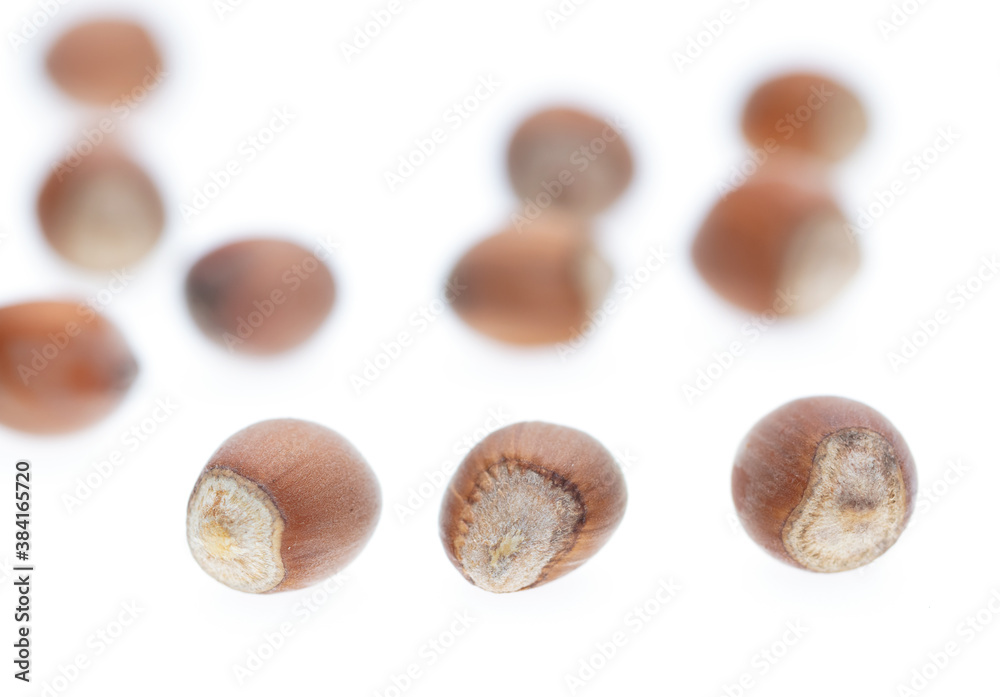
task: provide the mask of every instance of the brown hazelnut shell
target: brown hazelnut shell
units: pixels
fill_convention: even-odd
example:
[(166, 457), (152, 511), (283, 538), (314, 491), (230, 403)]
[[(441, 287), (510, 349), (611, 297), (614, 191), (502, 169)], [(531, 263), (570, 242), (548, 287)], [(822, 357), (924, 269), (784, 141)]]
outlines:
[(580, 215), (589, 216), (604, 210), (618, 199), (631, 182), (634, 169), (633, 158), (620, 130), (599, 117), (571, 108), (553, 108), (536, 113), (521, 124), (512, 137), (507, 154), (508, 173), (513, 187), (519, 198), (544, 208), (554, 204)]
[[(472, 583), (493, 592), (510, 592), (539, 586), (563, 576), (587, 561), (606, 543), (623, 518), (628, 499), (623, 474), (611, 454), (591, 436), (571, 428), (538, 422), (512, 424), (491, 434), (476, 445), (459, 466), (444, 497), (440, 518), (440, 535), (450, 562)], [(554, 501), (566, 516), (563, 538), (553, 537), (552, 515), (540, 513), (534, 499), (529, 497), (522, 508), (517, 505), (524, 492), (511, 483), (520, 481), (530, 488), (544, 487), (556, 496), (543, 499), (546, 505)], [(467, 560), (481, 552), (469, 548), (480, 538), (497, 543), (487, 554), (508, 553), (506, 559), (492, 558), (493, 566), (508, 561), (512, 564), (505, 576), (487, 580)], [(521, 532), (520, 549), (505, 548), (504, 526)], [(539, 552), (520, 570), (514, 566), (526, 561), (518, 558), (521, 549)], [(483, 511), (498, 517), (488, 521)], [(516, 575), (522, 582), (509, 582)], [(524, 515), (515, 520), (515, 510)]]
[(574, 217), (548, 214), (520, 229), (511, 227), (478, 243), (457, 262), (448, 281), (448, 296), (455, 311), (466, 323), (487, 336), (507, 343), (523, 345), (542, 345), (568, 341), (579, 335), (588, 320), (588, 314), (603, 302), (611, 281), (611, 269), (590, 240), (587, 224)]
[(144, 28), (132, 22), (117, 20), (98, 20), (77, 25), (61, 36), (49, 51), (46, 64), (49, 75), (59, 87), (72, 97), (83, 101), (101, 105), (109, 105), (120, 99), (130, 98), (133, 90), (139, 88), (150, 89), (149, 85), (159, 80), (163, 69), (161, 56), (152, 38)]
[(83, 304), (68, 302), (30, 302), (0, 308), (0, 423), (25, 432), (43, 434), (63, 433), (81, 429), (103, 418), (119, 405), (137, 375), (137, 363), (123, 336), (112, 323)]
[[(344, 437), (321, 425), (294, 419), (278, 419), (257, 423), (233, 435), (213, 454), (197, 481), (188, 504), (188, 540), (197, 561), (212, 576), (238, 590), (249, 592), (277, 592), (308, 587), (342, 570), (358, 556), (374, 532), (381, 512), (381, 490), (374, 473), (359, 452)], [(229, 548), (228, 543), (246, 533), (248, 517), (243, 517), (243, 530), (228, 510), (243, 510), (238, 506), (227, 506), (226, 497), (232, 500), (233, 490), (200, 498), (201, 487), (228, 481), (234, 474), (253, 485), (275, 520), (256, 520), (275, 535), (272, 549), (265, 550), (264, 562), (272, 563), (271, 553), (277, 551), (281, 556), (275, 572), (270, 578), (274, 585), (229, 574), (230, 584), (224, 579), (233, 565), (244, 566), (246, 557), (204, 562), (210, 553), (207, 539), (216, 550)], [(210, 505), (198, 510), (199, 501), (210, 501)]]
[[(753, 427), (739, 447), (732, 475), (732, 494), (739, 519), (751, 538), (775, 557), (791, 565), (816, 571), (834, 571), (847, 570), (871, 561), (893, 544), (912, 516), (916, 500), (917, 474), (911, 453), (903, 437), (883, 415), (862, 403), (839, 397), (812, 397), (790, 402), (767, 415)], [(828, 506), (825, 521), (848, 519), (848, 527), (858, 529), (853, 520), (873, 527), (880, 523), (863, 517), (891, 515), (891, 530), (880, 542), (879, 548), (863, 549), (861, 556), (832, 563), (796, 553), (789, 545), (789, 526), (795, 524), (797, 512), (802, 510), (811, 498)], [(832, 464), (847, 462), (866, 466), (869, 472), (883, 473), (867, 479), (850, 479), (843, 463), (826, 475), (827, 490), (833, 485), (837, 491), (824, 491), (816, 470), (826, 452), (821, 445), (833, 441), (850, 442), (846, 434), (874, 434), (875, 456), (859, 447), (842, 459), (830, 458)], [(902, 481), (899, 489), (888, 497), (870, 496), (872, 492), (850, 486), (851, 481), (881, 485), (883, 478)], [(837, 525), (827, 525), (827, 535), (839, 529)]]

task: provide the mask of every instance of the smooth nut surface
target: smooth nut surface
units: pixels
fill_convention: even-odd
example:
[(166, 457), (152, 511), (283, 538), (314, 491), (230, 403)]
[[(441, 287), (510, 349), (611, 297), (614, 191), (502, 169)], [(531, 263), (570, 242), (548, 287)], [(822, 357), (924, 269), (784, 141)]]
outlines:
[(163, 231), (165, 220), (164, 206), (156, 186), (141, 167), (110, 146), (103, 146), (76, 162), (62, 161), (44, 185), (39, 196), (37, 208), (43, 234), (54, 250), (67, 260), (85, 268), (104, 271), (115, 270), (137, 263), (156, 245)]
[(304, 342), (318, 330), (329, 314), (334, 304), (336, 291), (333, 277), (328, 267), (311, 252), (292, 242), (278, 239), (258, 238), (227, 244), (204, 256), (189, 271), (185, 287), (188, 306), (196, 323), (205, 335), (232, 351), (256, 354), (273, 354), (288, 350)]
[(137, 375), (137, 363), (122, 335), (113, 324), (81, 303), (61, 302), (33, 302), (0, 307), (0, 424), (31, 433), (48, 434), (74, 431), (96, 422), (111, 412), (121, 401)]
[(248, 593), (276, 592), (307, 587), (343, 570), (362, 550), (373, 533), (381, 511), (381, 490), (374, 474), (359, 452), (339, 434), (313, 423), (291, 419), (278, 419), (255, 424), (230, 437), (213, 455), (199, 477), (188, 504), (187, 537), (193, 556), (207, 574), (229, 587)]
[(533, 204), (544, 210), (553, 204), (581, 215), (590, 215), (600, 212), (616, 201), (627, 188), (632, 179), (634, 167), (632, 156), (619, 128), (595, 116), (570, 108), (554, 108), (537, 113), (522, 123), (513, 136), (508, 149), (508, 172), (515, 192), (525, 205)]
[(572, 571), (593, 556), (608, 540), (623, 518), (628, 496), (622, 472), (608, 451), (589, 435), (570, 428), (537, 422), (513, 424), (489, 435), (472, 450), (458, 468), (445, 495), (440, 518), (441, 537), (449, 559), (468, 581), (485, 590), (502, 593), (537, 587)]
[(794, 148), (831, 161), (842, 159), (854, 150), (867, 132), (867, 119), (864, 108), (857, 96), (845, 86), (825, 76), (809, 73), (794, 73), (773, 78), (759, 86), (748, 99), (743, 116), (743, 130), (748, 142), (759, 147), (775, 146)]
[(134, 99), (144, 95), (133, 94), (133, 90), (147, 92), (154, 88), (160, 79), (163, 68), (160, 54), (151, 37), (143, 27), (129, 21), (103, 20), (80, 24), (62, 35), (49, 51), (46, 64), (49, 74), (56, 84), (69, 95), (79, 100), (107, 106), (118, 100)]
[(490, 237), (474, 246), (457, 262), (448, 282), (448, 296), (455, 311), (469, 325), (492, 338), (514, 344), (535, 345), (556, 343), (572, 339), (581, 333), (588, 319), (587, 313), (601, 305), (610, 286), (612, 275), (610, 267), (590, 241), (585, 224), (576, 218), (549, 214), (519, 230), (512, 227)]
[(777, 163), (754, 176), (717, 203), (707, 216), (698, 233), (692, 248), (693, 260), (702, 277), (725, 299), (752, 312), (774, 311), (779, 314), (809, 313), (829, 302), (855, 274), (860, 262), (857, 243), (841, 210), (825, 187), (818, 186), (815, 174), (809, 167), (800, 162), (792, 165)]
[(917, 478), (912, 457), (903, 437), (881, 414), (863, 404), (835, 396), (796, 400), (772, 412), (753, 427), (738, 450), (732, 477), (733, 496), (739, 518), (752, 539), (776, 557), (795, 566), (817, 572), (837, 572), (858, 568), (878, 558), (897, 541), (912, 514), (916, 496)]

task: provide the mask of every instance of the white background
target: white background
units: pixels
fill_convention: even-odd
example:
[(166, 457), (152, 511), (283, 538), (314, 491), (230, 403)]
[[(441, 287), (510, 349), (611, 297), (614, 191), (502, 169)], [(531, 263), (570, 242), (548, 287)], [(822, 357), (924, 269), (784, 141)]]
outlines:
[[(991, 280), (959, 313), (947, 295), (976, 276), (983, 255), (997, 253), (998, 5), (986, 0), (927, 2), (889, 38), (878, 29), (893, 9), (887, 0), (703, 2), (590, 0), (554, 29), (545, 16), (557, 1), (412, 0), (352, 63), (340, 47), (385, 2), (247, 1), (220, 19), (210, 0), (116, 5), (73, 0), (17, 52), (7, 37), (39, 8), (35, 1), (5, 0), (0, 17), (5, 39), (0, 54), (0, 302), (95, 295), (109, 280), (66, 266), (42, 242), (32, 207), (47, 171), (95, 115), (60, 95), (44, 76), (44, 53), (62, 29), (92, 14), (124, 12), (149, 24), (164, 49), (169, 77), (121, 127), (122, 135), (162, 188), (170, 218), (164, 240), (105, 311), (126, 333), (142, 365), (141, 377), (122, 406), (98, 426), (65, 438), (32, 438), (0, 430), (5, 498), (12, 492), (15, 459), (34, 463), (34, 682), (29, 690), (12, 679), (13, 593), (8, 581), (0, 592), (0, 694), (37, 694), (81, 653), (89, 663), (60, 695), (233, 694), (382, 695), (411, 663), (420, 669), (406, 695), (571, 694), (566, 679), (619, 630), (627, 642), (576, 694), (720, 695), (749, 672), (757, 695), (892, 695), (950, 641), (959, 653), (919, 694), (995, 694), (1000, 617), (970, 640), (959, 626), (1000, 590), (996, 370), (1000, 280)], [(756, 82), (780, 69), (824, 69), (858, 89), (870, 111), (873, 127), (861, 150), (837, 171), (838, 194), (852, 217), (898, 178), (907, 190), (863, 236), (862, 272), (832, 306), (814, 316), (773, 326), (753, 344), (740, 332), (750, 317), (724, 304), (700, 281), (689, 260), (689, 242), (727, 173), (746, 155), (738, 130), (739, 105)], [(420, 334), (410, 315), (435, 304), (450, 266), (472, 242), (502, 227), (516, 204), (502, 169), (506, 139), (524, 114), (551, 103), (572, 103), (622, 118), (639, 167), (632, 191), (599, 222), (599, 241), (621, 278), (645, 265), (651, 246), (673, 255), (568, 361), (552, 350), (511, 350), (474, 334), (447, 310)], [(302, 618), (309, 591), (258, 597), (232, 592), (202, 573), (188, 552), (184, 533), (185, 503), (200, 469), (224, 438), (254, 421), (285, 416), (313, 419), (344, 434), (366, 455), (383, 486), (384, 512), (375, 535), (339, 589)], [(446, 560), (436, 533), (440, 488), (404, 521), (395, 512), (428, 474), (455, 463), (454, 451), (499, 409), (511, 420), (541, 419), (585, 429), (627, 461), (630, 499), (625, 521), (605, 549), (579, 571), (537, 590), (497, 597), (468, 585)], [(905, 436), (916, 458), (924, 498), (910, 527), (892, 550), (865, 570), (824, 577), (786, 567), (756, 548), (735, 522), (728, 481), (735, 447), (757, 418), (790, 399), (829, 392), (864, 401), (886, 414)], [(330, 235), (340, 245), (331, 264), (340, 288), (336, 311), (314, 340), (274, 361), (235, 358), (197, 334), (183, 304), (182, 275), (199, 255), (225, 240), (257, 232), (290, 236), (307, 244)], [(401, 188), (390, 194), (383, 175), (488, 75), (502, 85)], [(186, 222), (179, 210), (282, 106), (296, 119), (204, 212)], [(908, 364), (894, 371), (887, 356), (942, 306), (952, 319)], [(402, 330), (416, 341), (360, 395), (349, 379)], [(743, 339), (747, 350), (703, 396), (690, 404), (681, 391), (731, 343)], [(726, 7), (736, 20), (680, 73), (671, 56)], [(127, 459), (83, 504), (68, 511), (65, 497), (115, 449)], [(129, 453), (119, 436), (148, 417), (163, 397), (179, 406), (139, 450)], [(281, 649), (240, 686), (234, 672), (285, 621), (294, 627)], [(902, 171), (949, 126), (961, 137), (916, 183)], [(476, 621), (431, 665), (425, 648), (463, 611)], [(633, 612), (670, 579), (681, 589), (636, 632)], [(761, 658), (796, 620), (806, 634), (762, 675)], [(107, 649), (97, 637), (131, 601), (142, 613)], [(13, 557), (13, 523), (0, 524), (0, 561)], [(968, 471), (944, 483), (951, 462)]]

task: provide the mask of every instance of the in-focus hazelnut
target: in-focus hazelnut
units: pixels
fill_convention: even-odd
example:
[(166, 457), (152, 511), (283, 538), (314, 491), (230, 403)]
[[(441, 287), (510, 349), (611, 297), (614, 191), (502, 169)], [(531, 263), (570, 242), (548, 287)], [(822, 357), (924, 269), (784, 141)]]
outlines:
[(186, 297), (195, 322), (205, 335), (233, 351), (255, 354), (273, 354), (288, 350), (304, 342), (322, 325), (334, 305), (335, 283), (329, 268), (311, 252), (293, 242), (277, 239), (262, 238), (239, 241), (220, 247), (202, 258), (189, 271), (186, 282)]
[(600, 212), (615, 202), (631, 182), (634, 167), (632, 156), (619, 128), (597, 117), (574, 109), (554, 108), (537, 113), (522, 123), (513, 136), (508, 149), (508, 171), (515, 192), (526, 206), (532, 204), (544, 209), (556, 204), (583, 216)]
[(856, 240), (839, 206), (811, 168), (801, 161), (793, 165), (783, 161), (767, 167), (717, 203), (704, 221), (693, 245), (693, 259), (701, 275), (718, 293), (731, 302), (753, 312), (805, 313), (822, 306), (835, 296), (857, 271), (860, 258)]
[(381, 490), (374, 474), (359, 452), (339, 434), (316, 424), (289, 418), (260, 422), (233, 435), (213, 454), (196, 483), (187, 510), (187, 539), (194, 558), (206, 573), (231, 588), (248, 593), (265, 593), (299, 589), (321, 581), (346, 567), (362, 550), (374, 532), (381, 510)]
[(539, 586), (570, 572), (592, 557), (608, 540), (624, 516), (627, 498), (623, 473), (607, 450), (591, 436), (568, 427), (535, 422), (510, 425), (489, 435), (472, 450), (458, 468), (445, 495), (440, 518), (441, 537), (449, 559), (468, 581), (483, 589), (497, 593), (518, 591)]
[(817, 397), (793, 401), (772, 412), (755, 425), (739, 447), (731, 480), (737, 514), (751, 538), (774, 556), (794, 566), (818, 572), (834, 572), (851, 570), (872, 562), (896, 542), (913, 513), (917, 488), (917, 477), (911, 453), (901, 435), (883, 415), (863, 404), (839, 397)]
[(448, 296), (454, 309), (465, 322), (482, 333), (504, 342), (526, 345), (548, 344), (571, 340), (579, 335), (588, 320), (588, 314), (603, 302), (612, 280), (611, 269), (590, 240), (586, 224), (573, 217), (549, 214), (519, 229), (512, 227), (490, 237), (476, 245), (463, 256), (452, 271), (448, 286)]
[(137, 375), (137, 363), (122, 335), (110, 321), (90, 310), (81, 313), (84, 304), (67, 302), (32, 302), (0, 308), (0, 423), (22, 431), (45, 434), (69, 432), (90, 425), (110, 413), (121, 401)]
[(68, 261), (89, 269), (108, 271), (132, 265), (139, 261), (155, 246), (163, 231), (165, 214), (162, 201), (155, 185), (141, 167), (110, 146), (105, 145), (79, 160), (62, 162), (48, 179), (40, 192), (37, 209), (42, 230), (52, 248)]
[(101, 20), (80, 24), (62, 35), (49, 51), (46, 68), (54, 82), (69, 95), (82, 101), (103, 105), (111, 105), (117, 100), (136, 100), (155, 88), (161, 76), (162, 62), (158, 49), (145, 29), (133, 22), (116, 20)]
[(852, 152), (863, 138), (867, 130), (867, 120), (864, 108), (857, 96), (845, 86), (825, 76), (807, 73), (795, 73), (774, 78), (759, 86), (748, 99), (743, 116), (743, 131), (748, 141), (758, 147), (767, 147), (770, 141), (774, 146), (795, 148), (830, 161), (839, 160)]

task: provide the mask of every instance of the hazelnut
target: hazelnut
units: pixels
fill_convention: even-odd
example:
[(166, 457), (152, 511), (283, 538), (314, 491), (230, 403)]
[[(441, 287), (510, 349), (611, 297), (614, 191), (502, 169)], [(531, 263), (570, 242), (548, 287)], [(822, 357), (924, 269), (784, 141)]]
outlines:
[(339, 434), (313, 423), (289, 418), (260, 422), (233, 435), (213, 454), (196, 483), (187, 510), (187, 539), (194, 558), (206, 573), (232, 589), (253, 593), (277, 592), (308, 587), (344, 569), (362, 550), (375, 530), (381, 508), (381, 490), (374, 474), (359, 452)]
[(754, 426), (738, 449), (732, 476), (733, 497), (739, 518), (752, 539), (777, 558), (797, 567), (818, 572), (849, 571), (874, 561), (895, 543), (912, 515), (916, 496), (917, 477), (911, 453), (899, 432), (882, 415), (864, 404), (838, 397), (817, 397), (792, 401), (769, 414)]
[(142, 169), (112, 146), (103, 146), (72, 164), (68, 161), (61, 163), (47, 180), (40, 193), (37, 208), (43, 234), (54, 250), (67, 260), (85, 268), (106, 271), (132, 265), (144, 257), (157, 243), (163, 230), (165, 214), (162, 201), (155, 185)]
[(137, 363), (121, 334), (110, 321), (81, 304), (66, 302), (33, 302), (0, 307), (0, 423), (29, 433), (48, 434), (73, 431), (94, 423), (110, 413), (121, 401), (137, 375)]
[(619, 128), (595, 116), (569, 108), (554, 108), (536, 114), (522, 123), (513, 136), (508, 150), (508, 171), (514, 190), (519, 197), (543, 209), (555, 204), (582, 215), (592, 215), (610, 206), (625, 191), (633, 176), (633, 159)]
[(254, 354), (273, 354), (288, 350), (304, 342), (321, 326), (332, 309), (335, 298), (335, 283), (329, 268), (311, 252), (293, 242), (276, 239), (261, 238), (241, 241), (225, 245), (206, 255), (191, 268), (186, 279), (186, 297), (193, 318), (205, 335), (231, 350)]
[(589, 238), (586, 224), (575, 218), (549, 214), (520, 229), (509, 228), (477, 244), (462, 257), (453, 270), (448, 284), (450, 301), (457, 314), (473, 328), (498, 340), (514, 344), (535, 345), (567, 341), (577, 336), (588, 319), (588, 314), (602, 303), (611, 283), (612, 271)]
[(771, 141), (782, 147), (788, 146), (830, 161), (840, 160), (853, 151), (863, 138), (867, 130), (867, 120), (864, 108), (856, 95), (843, 85), (825, 76), (806, 73), (794, 73), (772, 79), (759, 86), (748, 99), (743, 116), (743, 131), (748, 141), (755, 146), (764, 147)]
[(440, 520), (441, 537), (448, 557), (468, 581), (481, 588), (495, 593), (512, 592), (536, 587), (556, 579), (583, 564), (603, 546), (620, 523), (625, 511), (627, 496), (623, 474), (610, 453), (592, 437), (575, 429), (544, 423), (535, 422), (515, 424), (496, 431), (478, 443), (459, 466), (444, 497)]
[(132, 91), (142, 89), (147, 91), (159, 81), (162, 70), (161, 57), (151, 37), (144, 28), (130, 21), (104, 20), (80, 24), (62, 35), (49, 51), (46, 68), (57, 85), (74, 99), (107, 106), (120, 99), (136, 98)]
[(822, 306), (838, 293), (856, 272), (860, 258), (856, 240), (841, 210), (818, 175), (802, 161), (782, 160), (764, 169), (717, 203), (707, 216), (695, 240), (692, 251), (695, 265), (708, 284), (729, 301), (753, 312), (776, 310), (782, 313), (805, 313)]

